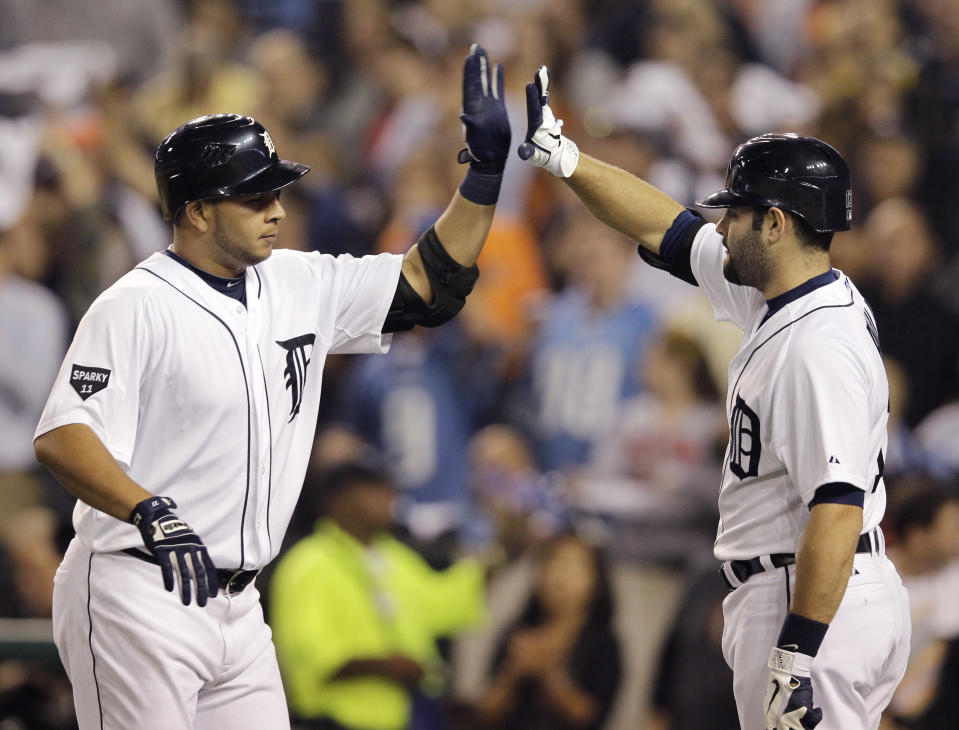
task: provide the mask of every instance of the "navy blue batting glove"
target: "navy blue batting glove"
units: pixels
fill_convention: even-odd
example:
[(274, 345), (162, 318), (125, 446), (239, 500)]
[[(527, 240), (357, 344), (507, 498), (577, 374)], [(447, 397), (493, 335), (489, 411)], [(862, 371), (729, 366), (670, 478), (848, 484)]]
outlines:
[(486, 51), (477, 44), (473, 44), (464, 64), (462, 113), (460, 118), (463, 125), (466, 147), (459, 152), (457, 160), (461, 163), (469, 162), (474, 171), (488, 175), (498, 175), (502, 173), (509, 153), (511, 133), (507, 112), (503, 101), (504, 85), (503, 69), (499, 64), (491, 71)]
[(217, 596), (218, 586), (216, 569), (203, 542), (187, 523), (181, 520), (173, 511), (178, 505), (169, 497), (152, 497), (137, 503), (128, 520), (139, 529), (146, 547), (159, 563), (166, 590), (173, 592), (175, 580), (178, 585), (183, 605), (190, 605), (192, 588), (195, 585), (197, 606), (205, 607), (208, 597)]
[(764, 700), (765, 716), (765, 723), (767, 730), (813, 730), (822, 720), (822, 710), (814, 706), (811, 678), (812, 656), (775, 647), (771, 650), (768, 665), (770, 673)]

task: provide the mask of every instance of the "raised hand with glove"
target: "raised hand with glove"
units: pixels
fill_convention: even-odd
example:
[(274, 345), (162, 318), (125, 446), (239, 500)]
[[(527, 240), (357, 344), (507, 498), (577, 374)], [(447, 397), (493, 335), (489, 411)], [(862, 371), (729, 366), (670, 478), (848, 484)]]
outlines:
[(822, 711), (814, 705), (811, 672), (813, 659), (829, 626), (790, 612), (784, 622), (777, 646), (771, 649), (768, 664), (770, 672), (763, 705), (767, 730), (812, 730), (822, 721)]
[(197, 606), (205, 607), (208, 597), (217, 596), (218, 584), (216, 569), (203, 542), (190, 526), (175, 514), (176, 504), (171, 498), (159, 496), (149, 498), (138, 503), (132, 511), (129, 519), (140, 531), (145, 545), (158, 562), (161, 569), (164, 585), (167, 591), (173, 591), (176, 581), (183, 605), (190, 605), (194, 585)]
[(573, 141), (562, 134), (563, 120), (555, 118), (549, 103), (549, 69), (545, 66), (541, 66), (536, 73), (534, 81), (526, 85), (526, 93), (528, 128), (524, 143), (518, 149), (518, 153), (521, 158), (533, 164), (544, 168), (557, 177), (566, 178), (573, 174), (579, 161), (579, 150)]
[(502, 67), (498, 64), (491, 70), (487, 52), (477, 44), (473, 44), (464, 65), (462, 113), (460, 117), (463, 127), (466, 147), (458, 153), (458, 162), (470, 164), (470, 169), (460, 188), (460, 192), (467, 200), (482, 205), (493, 205), (497, 200), (503, 172), (509, 152), (511, 137), (509, 122), (503, 98), (504, 76)]

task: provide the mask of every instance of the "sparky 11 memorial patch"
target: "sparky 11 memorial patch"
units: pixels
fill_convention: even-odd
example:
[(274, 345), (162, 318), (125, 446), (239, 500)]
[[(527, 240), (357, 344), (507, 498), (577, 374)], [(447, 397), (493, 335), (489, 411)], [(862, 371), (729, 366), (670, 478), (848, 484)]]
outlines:
[(79, 396), (84, 400), (107, 387), (111, 373), (109, 369), (73, 364), (71, 370), (70, 383)]

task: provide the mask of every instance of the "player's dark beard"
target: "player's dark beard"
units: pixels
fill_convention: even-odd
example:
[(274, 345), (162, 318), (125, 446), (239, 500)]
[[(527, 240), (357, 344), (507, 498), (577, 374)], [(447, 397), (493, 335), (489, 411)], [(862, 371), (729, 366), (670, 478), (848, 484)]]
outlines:
[(259, 256), (235, 243), (229, 233), (222, 224), (222, 220), (217, 213), (214, 213), (216, 225), (212, 233), (212, 238), (214, 245), (231, 259), (245, 267), (254, 265), (260, 263), (265, 257)]
[(730, 242), (727, 236), (727, 246), (729, 253), (724, 263), (723, 270), (724, 277), (733, 284), (747, 286), (763, 290), (768, 280), (769, 272), (769, 263), (766, 256), (766, 251), (760, 239), (760, 231), (750, 230), (734, 243)]

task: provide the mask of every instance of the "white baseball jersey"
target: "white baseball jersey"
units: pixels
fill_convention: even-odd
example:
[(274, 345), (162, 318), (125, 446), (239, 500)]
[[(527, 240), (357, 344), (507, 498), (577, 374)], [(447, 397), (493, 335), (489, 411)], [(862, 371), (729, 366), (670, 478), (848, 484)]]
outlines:
[[(314, 438), (325, 358), (328, 353), (386, 352), (392, 336), (380, 334), (399, 279), (403, 257), (389, 254), (359, 258), (277, 250), (265, 261), (245, 271), (246, 306), (218, 292), (182, 264), (160, 252), (151, 256), (98, 297), (81, 321), (42, 416), (36, 436), (71, 422), (89, 425), (132, 479), (152, 493), (175, 499), (178, 513), (202, 537), (217, 568), (259, 569), (277, 555), (300, 491)], [(78, 538), (93, 554), (143, 546), (138, 529), (78, 502), (73, 515)]]
[(884, 513), (886, 497), (882, 479), (883, 457), (887, 444), (888, 385), (879, 350), (878, 334), (869, 307), (849, 278), (835, 269), (790, 292), (770, 307), (758, 289), (730, 284), (723, 275), (724, 246), (714, 224), (702, 225), (691, 246), (690, 265), (696, 280), (712, 302), (717, 319), (730, 321), (745, 331), (741, 348), (730, 364), (726, 407), (731, 429), (719, 499), (720, 521), (714, 551), (718, 560), (748, 559), (766, 554), (795, 552), (809, 516), (809, 505), (818, 487), (832, 483), (846, 483), (864, 491), (863, 533), (878, 525)]

